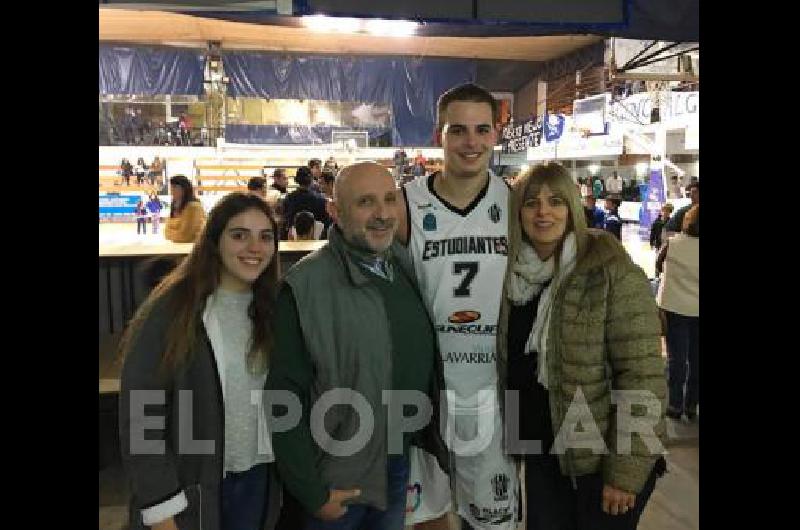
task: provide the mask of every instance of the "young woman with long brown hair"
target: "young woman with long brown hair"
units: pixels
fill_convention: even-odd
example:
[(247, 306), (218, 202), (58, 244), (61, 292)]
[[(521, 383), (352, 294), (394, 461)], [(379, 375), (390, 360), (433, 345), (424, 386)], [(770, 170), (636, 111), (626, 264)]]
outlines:
[(271, 325), (279, 270), (277, 226), (270, 208), (261, 198), (234, 192), (217, 202), (189, 256), (161, 281), (138, 310), (123, 337), (119, 350), (125, 357), (121, 380), (120, 405), (120, 432), (123, 460), (131, 482), (130, 528), (181, 529), (260, 530), (272, 527), (268, 520), (277, 517), (277, 509), (266, 508), (279, 492), (269, 484), (272, 453), (258, 391), (263, 390), (273, 338)]

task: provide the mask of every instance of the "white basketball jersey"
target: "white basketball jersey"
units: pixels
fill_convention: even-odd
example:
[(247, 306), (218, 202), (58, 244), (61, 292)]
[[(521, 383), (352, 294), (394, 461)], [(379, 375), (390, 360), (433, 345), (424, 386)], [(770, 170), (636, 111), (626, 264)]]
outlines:
[(423, 297), (437, 332), (447, 388), (456, 391), (457, 406), (467, 408), (480, 407), (481, 403), (473, 400), (480, 389), (496, 389), (497, 375), (495, 358), (497, 325), (508, 252), (508, 210), (509, 188), (501, 178), (490, 175), (487, 186), (465, 210), (459, 210), (437, 196), (433, 189), (434, 175), (415, 179), (404, 187), (408, 210), (410, 233), (408, 246)]

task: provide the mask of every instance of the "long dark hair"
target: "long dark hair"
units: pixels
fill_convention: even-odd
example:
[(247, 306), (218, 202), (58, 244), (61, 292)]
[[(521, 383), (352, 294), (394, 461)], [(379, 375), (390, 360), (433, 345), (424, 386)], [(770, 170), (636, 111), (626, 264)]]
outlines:
[(183, 190), (183, 197), (178, 205), (173, 197), (170, 210), (170, 217), (174, 217), (180, 214), (186, 205), (191, 201), (195, 201), (199, 200), (195, 197), (193, 187), (191, 183), (187, 177), (181, 174), (177, 174), (170, 178), (170, 185), (175, 185), (180, 186)]
[(231, 218), (247, 210), (258, 210), (266, 215), (272, 226), (274, 236), (272, 261), (252, 285), (253, 298), (248, 308), (248, 314), (253, 324), (251, 344), (247, 354), (247, 365), (252, 373), (263, 373), (267, 366), (274, 339), (272, 326), (277, 285), (280, 277), (278, 247), (278, 228), (271, 207), (260, 197), (236, 192), (223, 197), (212, 209), (203, 230), (189, 255), (156, 286), (134, 316), (123, 336), (119, 350), (122, 356), (126, 356), (132, 341), (148, 318), (155, 304), (165, 296), (170, 295), (171, 304), (168, 309), (171, 320), (167, 329), (166, 346), (162, 358), (162, 367), (172, 371), (186, 362), (200, 338), (199, 327), (207, 299), (218, 287), (222, 263), (219, 253), (219, 243), (223, 232)]

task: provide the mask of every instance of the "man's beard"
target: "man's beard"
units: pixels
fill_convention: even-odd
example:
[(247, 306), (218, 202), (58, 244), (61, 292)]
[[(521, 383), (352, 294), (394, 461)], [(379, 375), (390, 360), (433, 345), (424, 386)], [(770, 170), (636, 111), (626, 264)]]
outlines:
[[(393, 238), (389, 238), (389, 242), (384, 249), (378, 250), (372, 247), (367, 239), (366, 232), (353, 233), (349, 233), (346, 239), (350, 245), (362, 251), (374, 254), (381, 254), (387, 250), (391, 244)], [(383, 221), (378, 220), (378, 221), (366, 224), (366, 230), (377, 228), (392, 228), (396, 226), (395, 220)], [(347, 221), (343, 218), (339, 223), (344, 235), (346, 232), (342, 225), (342, 221), (346, 227), (347, 225)]]

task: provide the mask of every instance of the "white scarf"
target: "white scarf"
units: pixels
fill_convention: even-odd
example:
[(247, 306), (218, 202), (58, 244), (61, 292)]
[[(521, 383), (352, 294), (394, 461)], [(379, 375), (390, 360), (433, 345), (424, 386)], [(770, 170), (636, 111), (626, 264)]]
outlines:
[(539, 298), (536, 317), (525, 348), (525, 353), (538, 352), (538, 382), (548, 389), (547, 358), (547, 335), (552, 309), (553, 295), (559, 283), (571, 273), (575, 266), (576, 256), (576, 242), (574, 233), (570, 232), (565, 239), (561, 250), (558, 275), (553, 279), (554, 265), (553, 255), (545, 261), (541, 260), (531, 245), (523, 241), (515, 262), (512, 267), (512, 272), (507, 290), (507, 296), (514, 305), (524, 305), (540, 293), (546, 283), (552, 279)]

